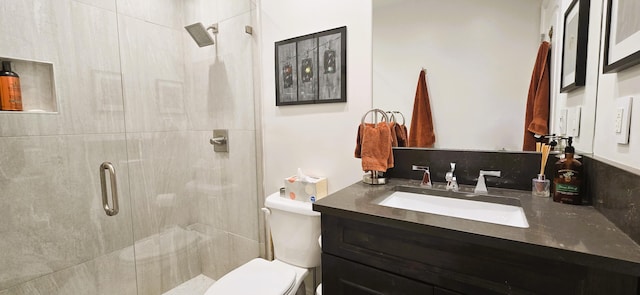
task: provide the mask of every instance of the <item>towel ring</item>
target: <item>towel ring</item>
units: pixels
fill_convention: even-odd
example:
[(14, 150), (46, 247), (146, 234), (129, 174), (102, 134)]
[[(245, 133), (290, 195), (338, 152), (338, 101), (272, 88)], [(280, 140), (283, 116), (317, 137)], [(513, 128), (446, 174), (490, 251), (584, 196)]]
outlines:
[[(391, 113), (398, 114), (402, 117), (402, 124), (400, 125), (405, 125), (405, 118), (403, 114), (401, 112), (397, 111), (394, 111)], [(396, 122), (395, 120), (395, 116), (394, 118), (394, 122)]]
[(387, 117), (389, 117), (390, 122), (397, 123), (397, 121), (394, 115), (394, 111), (386, 111), (387, 114), (391, 114)]
[[(388, 117), (384, 111), (380, 109), (374, 109), (367, 111), (363, 116), (360, 123), (364, 124), (365, 122), (366, 117), (368, 114), (373, 112), (374, 114), (378, 113), (382, 114), (384, 122), (389, 122), (389, 118)], [(372, 123), (379, 123), (377, 122), (376, 122), (376, 118), (374, 118), (374, 122)]]

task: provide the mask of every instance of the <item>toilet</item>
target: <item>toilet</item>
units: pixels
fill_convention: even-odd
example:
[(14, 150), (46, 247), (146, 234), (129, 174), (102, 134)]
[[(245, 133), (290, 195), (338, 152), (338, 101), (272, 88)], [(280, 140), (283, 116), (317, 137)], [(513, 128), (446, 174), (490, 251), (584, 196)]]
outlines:
[(320, 213), (312, 210), (312, 203), (297, 201), (281, 197), (278, 192), (266, 197), (265, 206), (270, 210), (269, 221), (273, 243), (275, 260), (271, 261), (260, 258), (256, 258), (233, 270), (225, 275), (217, 281), (206, 291), (205, 295), (225, 295), (229, 294), (238, 295), (285, 295), (304, 294), (304, 290), (299, 290), (310, 269), (320, 266), (320, 257), (321, 251), (318, 241), (320, 234)]

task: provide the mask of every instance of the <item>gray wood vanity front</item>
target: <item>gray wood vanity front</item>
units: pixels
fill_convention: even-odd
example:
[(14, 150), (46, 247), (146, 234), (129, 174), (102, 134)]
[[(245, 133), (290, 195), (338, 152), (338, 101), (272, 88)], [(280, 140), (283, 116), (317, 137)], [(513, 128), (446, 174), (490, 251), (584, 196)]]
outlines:
[(396, 186), (417, 185), (415, 180), (393, 179), (388, 185), (378, 186), (356, 183), (314, 203), (313, 209), (322, 213), (323, 287), (325, 294), (577, 294), (639, 294), (640, 260), (640, 247), (596, 210), (588, 206), (576, 206), (554, 203), (551, 199), (532, 197), (529, 192), (500, 189), (489, 189), (492, 194), (518, 198), (529, 223), (529, 228), (513, 227), (381, 206), (376, 203), (392, 193)]

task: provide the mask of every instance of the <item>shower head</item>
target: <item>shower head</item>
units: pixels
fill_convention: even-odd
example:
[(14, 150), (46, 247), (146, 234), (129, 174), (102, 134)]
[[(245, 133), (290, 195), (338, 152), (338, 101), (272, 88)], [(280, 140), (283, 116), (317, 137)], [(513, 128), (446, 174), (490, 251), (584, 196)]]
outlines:
[(201, 47), (208, 46), (214, 44), (214, 40), (207, 30), (211, 29), (214, 34), (217, 33), (217, 24), (214, 24), (207, 28), (204, 27), (202, 23), (199, 22), (188, 26), (185, 26), (185, 28), (200, 48)]

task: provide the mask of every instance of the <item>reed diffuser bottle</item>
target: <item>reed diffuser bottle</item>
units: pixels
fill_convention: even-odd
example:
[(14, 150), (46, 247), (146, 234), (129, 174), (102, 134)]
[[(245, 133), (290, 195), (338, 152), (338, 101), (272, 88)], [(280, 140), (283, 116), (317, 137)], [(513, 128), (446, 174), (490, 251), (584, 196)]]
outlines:
[(541, 153), (541, 162), (539, 174), (538, 173), (537, 178), (532, 179), (532, 195), (540, 197), (550, 197), (550, 180), (546, 178), (545, 173), (545, 169), (547, 161), (551, 148), (551, 146), (544, 143), (539, 143), (537, 146), (537, 151)]
[(572, 144), (572, 137), (568, 137), (564, 157), (555, 163), (554, 191), (553, 198), (555, 202), (565, 203), (578, 205), (582, 203), (582, 181), (583, 167), (581, 163), (574, 158), (575, 150)]

